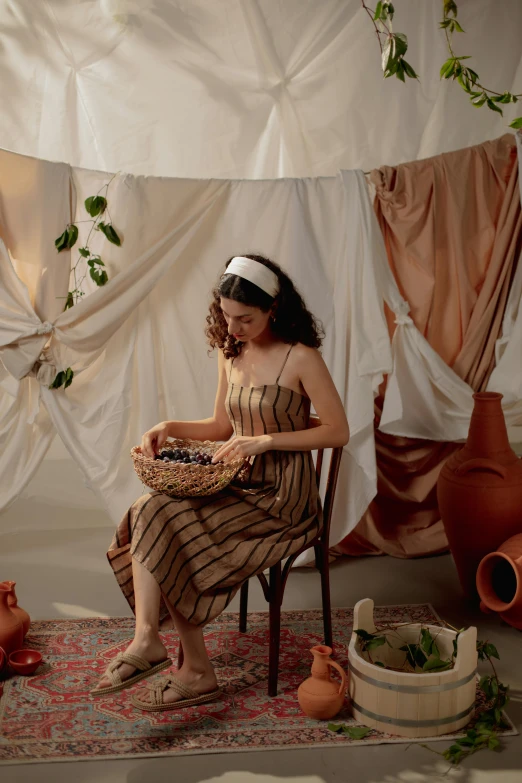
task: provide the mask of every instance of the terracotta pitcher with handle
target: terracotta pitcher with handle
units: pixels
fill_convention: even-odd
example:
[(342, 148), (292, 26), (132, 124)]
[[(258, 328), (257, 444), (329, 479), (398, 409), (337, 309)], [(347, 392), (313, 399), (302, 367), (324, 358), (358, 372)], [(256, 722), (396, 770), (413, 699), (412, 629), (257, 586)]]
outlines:
[(522, 532), (522, 463), (510, 446), (501, 404), (502, 394), (490, 392), (473, 394), (474, 406), (466, 445), (449, 457), (442, 469), (438, 483), (438, 499), (442, 520), (464, 593), (471, 598), (478, 598), (476, 588), (476, 574), (479, 563), (485, 555), (496, 550), (502, 543), (515, 534)]
[[(344, 703), (348, 680), (347, 676), (342, 667), (330, 658), (332, 651), (330, 647), (322, 645), (311, 648), (311, 652), (314, 658), (311, 670), (311, 677), (304, 681), (298, 688), (298, 699), (302, 710), (309, 717), (316, 719), (323, 720), (332, 718), (339, 713)], [(330, 677), (330, 667), (337, 669), (341, 678), (340, 685)]]
[(8, 604), (8, 598), (11, 592), (11, 589), (0, 583), (0, 647), (4, 650), (7, 655), (12, 652), (21, 648), (23, 641), (23, 627), (22, 622), (12, 611)]
[(15, 589), (16, 583), (13, 581), (0, 582), (0, 586), (5, 586), (10, 592), (8, 599), (8, 604), (12, 612), (22, 621), (24, 638), (28, 632), (30, 625), (30, 616), (23, 608), (18, 605), (18, 601)]

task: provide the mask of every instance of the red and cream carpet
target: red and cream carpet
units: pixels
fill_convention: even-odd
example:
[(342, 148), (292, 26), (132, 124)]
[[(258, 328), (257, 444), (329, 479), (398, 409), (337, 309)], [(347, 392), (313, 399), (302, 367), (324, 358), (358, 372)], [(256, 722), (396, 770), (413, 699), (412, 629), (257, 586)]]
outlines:
[[(142, 713), (131, 705), (130, 694), (144, 682), (128, 690), (95, 700), (90, 697), (89, 692), (113, 656), (126, 647), (133, 633), (133, 618), (127, 618), (36, 621), (31, 628), (24, 646), (41, 650), (44, 662), (33, 676), (8, 676), (3, 683), (4, 691), (0, 703), (0, 764), (58, 761), (88, 760), (294, 748), (325, 747), (412, 741), (372, 731), (361, 741), (328, 731), (328, 723), (311, 720), (302, 714), (297, 699), (297, 687), (309, 675), (312, 658), (309, 648), (322, 642), (322, 616), (319, 610), (282, 612), (279, 696), (271, 700), (267, 694), (268, 660), (268, 616), (266, 612), (250, 612), (248, 634), (239, 634), (237, 613), (225, 613), (205, 629), (207, 648), (224, 692), (222, 700), (197, 707), (159, 713)], [(439, 623), (431, 606), (424, 604), (375, 608), (376, 623), (409, 622)], [(347, 647), (352, 629), (352, 609), (333, 609), (333, 618), (336, 660), (347, 670)], [(177, 659), (176, 633), (169, 631), (162, 635), (173, 660)], [(334, 721), (356, 725), (347, 708)], [(518, 733), (512, 727), (505, 735)]]

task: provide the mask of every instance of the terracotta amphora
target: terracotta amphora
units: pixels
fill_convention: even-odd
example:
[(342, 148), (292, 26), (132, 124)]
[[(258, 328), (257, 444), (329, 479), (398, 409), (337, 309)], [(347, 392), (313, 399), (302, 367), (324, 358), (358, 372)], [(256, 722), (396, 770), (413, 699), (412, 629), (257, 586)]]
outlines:
[(442, 520), (464, 593), (470, 598), (477, 598), (476, 573), (479, 563), (485, 555), (495, 550), (510, 537), (522, 531), (522, 463), (510, 446), (501, 405), (502, 394), (486, 392), (474, 394), (474, 407), (466, 445), (449, 457), (442, 469), (438, 482), (438, 499)]
[(22, 622), (24, 638), (28, 632), (30, 625), (30, 616), (23, 608), (18, 605), (18, 601), (15, 590), (16, 583), (13, 581), (0, 582), (0, 584), (12, 589), (8, 598), (8, 604), (13, 612), (17, 615)]
[[(313, 663), (311, 669), (311, 677), (304, 681), (298, 688), (298, 699), (302, 710), (309, 717), (320, 720), (329, 719), (338, 714), (343, 705), (348, 681), (347, 676), (342, 667), (330, 658), (333, 649), (327, 646), (321, 645), (311, 648)], [(329, 666), (337, 669), (341, 677), (341, 685), (331, 679)]]
[(12, 652), (21, 648), (23, 643), (23, 626), (21, 621), (13, 612), (8, 604), (8, 597), (11, 591), (11, 589), (0, 583), (0, 645), (8, 656)]
[(502, 544), (496, 551), (489, 554), (480, 562), (477, 573), (477, 587), (481, 602), (481, 608), (485, 611), (497, 612), (504, 621), (516, 628), (522, 630), (522, 533), (512, 537)]

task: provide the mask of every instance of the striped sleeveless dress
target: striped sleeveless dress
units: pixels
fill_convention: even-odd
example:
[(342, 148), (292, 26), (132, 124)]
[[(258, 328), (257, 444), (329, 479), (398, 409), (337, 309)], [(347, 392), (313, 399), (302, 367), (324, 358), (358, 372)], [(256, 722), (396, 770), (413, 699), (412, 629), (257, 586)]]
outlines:
[[(135, 557), (155, 577), (164, 596), (191, 623), (202, 626), (218, 616), (230, 602), (243, 582), (299, 550), (316, 536), (322, 523), (322, 514), (311, 452), (273, 450), (255, 457), (246, 476), (232, 483), (224, 490), (211, 496), (175, 499), (159, 492), (152, 492), (141, 497), (132, 505), (119, 524), (107, 555), (121, 590), (134, 611), (134, 595), (131, 560)], [(290, 350), (275, 383), (261, 386), (244, 387), (229, 381), (226, 402), (227, 411), (235, 434), (248, 436), (306, 429), (311, 405), (307, 397), (278, 384)], [(160, 616), (168, 615), (163, 604)]]

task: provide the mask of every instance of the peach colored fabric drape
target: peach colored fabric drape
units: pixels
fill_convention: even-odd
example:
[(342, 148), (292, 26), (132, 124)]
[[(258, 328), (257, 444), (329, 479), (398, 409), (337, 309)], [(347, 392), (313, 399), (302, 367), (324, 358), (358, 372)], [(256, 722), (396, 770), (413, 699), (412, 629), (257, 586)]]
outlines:
[[(415, 324), (444, 361), (475, 390), (484, 389), (495, 363), (495, 342), (498, 338), (511, 280), (520, 251), (522, 228), (515, 138), (507, 134), (497, 140), (429, 159), (376, 170), (371, 175), (376, 188), (375, 209), (384, 237), (390, 264), (402, 295), (409, 303)], [(437, 506), (436, 483), (442, 465), (456, 445), (388, 436), (376, 429), (378, 476), (378, 494), (354, 531), (335, 550), (352, 555), (385, 553), (399, 557), (411, 557), (445, 551), (447, 543)], [(378, 397), (375, 408), (377, 428), (382, 410), (382, 397)], [(388, 313), (390, 336), (395, 328), (392, 314)]]

